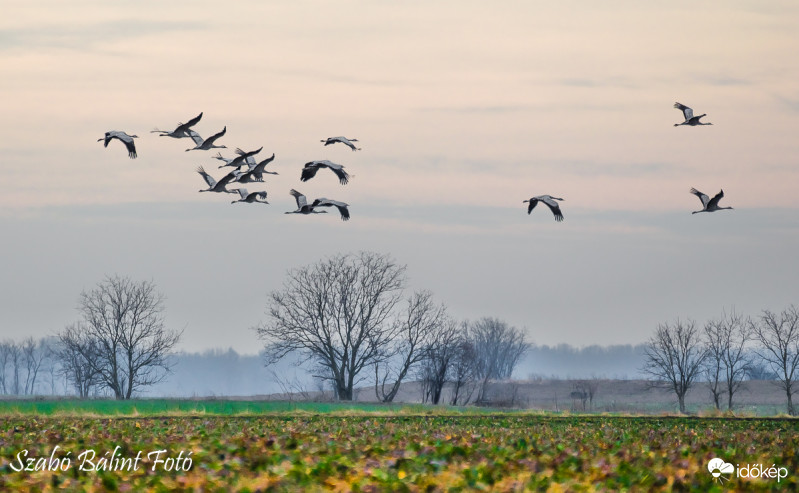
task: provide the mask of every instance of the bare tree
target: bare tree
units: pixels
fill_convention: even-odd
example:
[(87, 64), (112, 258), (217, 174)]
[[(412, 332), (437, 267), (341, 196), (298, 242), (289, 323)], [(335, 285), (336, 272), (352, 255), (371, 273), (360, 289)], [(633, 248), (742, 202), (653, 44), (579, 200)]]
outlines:
[(727, 409), (732, 410), (734, 396), (740, 388), (747, 374), (747, 370), (750, 363), (746, 346), (752, 337), (750, 328), (751, 322), (733, 309), (729, 314), (725, 310), (719, 320), (711, 323), (716, 325), (716, 331), (721, 334), (723, 343), (721, 352), (725, 370), (725, 375), (727, 399)]
[(699, 333), (694, 322), (690, 321), (685, 323), (678, 320), (672, 327), (667, 324), (659, 324), (655, 333), (646, 346), (645, 352), (647, 359), (642, 371), (654, 377), (655, 381), (651, 385), (671, 388), (677, 395), (680, 413), (686, 413), (685, 402), (685, 395), (694, 384), (701, 370), (703, 362), (706, 356), (706, 349), (702, 347)]
[(575, 391), (583, 394), (584, 401), (583, 402), (583, 410), (585, 410), (585, 400), (587, 400), (589, 404), (589, 408), (593, 409), (593, 401), (599, 386), (599, 379), (594, 376), (590, 379), (583, 379), (575, 381), (574, 386)]
[(267, 363), (272, 363), (296, 351), (315, 364), (315, 376), (332, 381), (338, 400), (353, 400), (353, 389), (363, 370), (386, 359), (386, 350), (394, 339), (398, 327), (392, 323), (391, 317), (405, 284), (405, 267), (397, 265), (389, 256), (366, 252), (355, 255), (338, 255), (309, 266), (291, 270), (282, 290), (270, 292), (268, 313), (270, 320), (255, 329), (261, 339), (266, 342)]
[(573, 386), (574, 390), (570, 393), (570, 397), (572, 400), (572, 410), (576, 409), (576, 403), (578, 400), (581, 404), (581, 408), (584, 412), (586, 409), (586, 403), (588, 399), (588, 395), (587, 391), (580, 386), (579, 383), (574, 383)]
[(444, 387), (451, 377), (453, 364), (457, 356), (458, 346), (461, 342), (462, 338), (458, 325), (453, 319), (447, 319), (438, 329), (434, 339), (429, 343), (425, 351), (425, 357), (422, 361), (418, 371), (417, 376), (421, 383), (423, 403), (429, 402), (435, 405), (440, 403)]
[(778, 314), (765, 309), (757, 322), (750, 322), (750, 326), (754, 335), (761, 345), (756, 352), (769, 366), (772, 372), (776, 373), (779, 386), (786, 392), (787, 402), (787, 410), (790, 415), (796, 415), (796, 410), (792, 401), (792, 395), (796, 392), (797, 374), (797, 368), (799, 368), (799, 309), (792, 305)]
[(506, 322), (494, 318), (486, 317), (469, 324), (469, 336), (473, 342), (476, 353), (476, 373), (481, 380), (476, 401), (481, 402), (486, 398), (487, 387), (490, 380), (497, 380), (510, 378), (515, 367), (522, 355), (529, 349), (530, 345), (525, 340), (524, 332), (514, 327), (508, 326)]
[(163, 317), (164, 296), (156, 290), (155, 284), (149, 281), (135, 282), (126, 277), (115, 276), (107, 278), (90, 291), (82, 292), (79, 299), (79, 308), (84, 323), (73, 327), (81, 333), (81, 344), (77, 347), (85, 349), (84, 362), (89, 363), (103, 385), (112, 391), (117, 399), (130, 399), (133, 394), (143, 388), (158, 383), (164, 379), (172, 364), (169, 356), (183, 333), (166, 329)]
[(101, 365), (99, 345), (91, 336), (88, 329), (77, 324), (73, 324), (66, 327), (58, 336), (58, 345), (55, 351), (56, 357), (60, 364), (60, 373), (74, 388), (78, 396), (82, 398), (88, 398), (93, 388), (100, 384), (100, 374), (99, 369)]
[(717, 410), (721, 409), (721, 399), (725, 391), (722, 381), (725, 369), (724, 364), (724, 357), (725, 335), (722, 324), (717, 321), (711, 321), (706, 324), (704, 328), (705, 343), (707, 350), (705, 359), (703, 363), (702, 368), (706, 383), (709, 389)]
[(22, 390), (20, 382), (22, 359), (22, 346), (14, 341), (8, 340), (3, 343), (3, 357), (4, 369), (9, 365), (11, 372), (5, 374), (3, 381), (4, 392), (13, 395), (20, 395)]
[(14, 343), (10, 341), (2, 341), (0, 344), (0, 390), (4, 395), (9, 393), (10, 380), (8, 379), (7, 368), (11, 359), (11, 345)]
[(44, 339), (34, 340), (33, 337), (28, 337), (22, 341), (20, 346), (22, 358), (22, 362), (25, 370), (25, 377), (23, 391), (24, 395), (31, 395), (35, 393), (35, 387), (39, 372), (48, 355), (48, 349)]
[(376, 361), (374, 365), (375, 371), (375, 394), (379, 401), (386, 402), (392, 402), (398, 391), (403, 380), (410, 370), (426, 358), (428, 351), (447, 319), (445, 306), (434, 304), (432, 293), (426, 290), (414, 293), (408, 301), (408, 305), (403, 317), (397, 321), (396, 337), (388, 351), (388, 357), (382, 361)]
[[(454, 357), (451, 366), (451, 375), (452, 391), (450, 399), (450, 405), (466, 405), (471, 401), (474, 391), (477, 386), (475, 380), (479, 379), (477, 372), (479, 365), (477, 361), (477, 352), (473, 342), (466, 333), (457, 343)], [(468, 325), (464, 323), (464, 331), (467, 331)]]

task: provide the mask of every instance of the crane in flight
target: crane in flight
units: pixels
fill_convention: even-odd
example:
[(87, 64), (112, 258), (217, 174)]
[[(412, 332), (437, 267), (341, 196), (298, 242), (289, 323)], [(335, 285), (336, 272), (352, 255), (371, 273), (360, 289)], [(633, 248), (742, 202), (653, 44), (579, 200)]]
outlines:
[(186, 123), (179, 123), (175, 129), (171, 131), (167, 131), (156, 129), (152, 130), (151, 133), (159, 133), (159, 136), (166, 136), (174, 138), (186, 138), (190, 137), (190, 128), (195, 125), (201, 120), (203, 114), (202, 111), (199, 115), (191, 119)]
[(547, 205), (552, 212), (557, 222), (563, 221), (563, 216), (558, 203), (555, 201), (563, 201), (562, 198), (553, 197), (549, 195), (543, 195), (539, 196), (533, 197), (528, 200), (524, 200), (523, 203), (529, 203), (528, 208), (528, 215), (530, 214), (537, 204), (540, 201)]
[(712, 125), (712, 123), (703, 123), (699, 120), (707, 114), (705, 114), (694, 116), (693, 109), (678, 102), (675, 101), (674, 108), (680, 109), (683, 113), (685, 121), (681, 123), (674, 124), (674, 126), (689, 125), (689, 126), (706, 125)]
[(256, 160), (252, 157), (248, 157), (246, 162), (249, 168), (248, 173), (252, 175), (253, 179), (252, 181), (263, 182), (263, 173), (278, 175), (277, 172), (270, 171), (266, 171), (265, 167), (275, 159), (275, 155), (273, 152), (272, 156), (260, 162), (256, 162)]
[(343, 221), (348, 221), (350, 218), (350, 216), (347, 203), (325, 198), (318, 198), (311, 204), (311, 208), (315, 209), (317, 207), (335, 207), (339, 210), (340, 216)]
[(345, 171), (343, 166), (332, 162), (328, 160), (315, 160), (317, 161), (312, 161), (305, 164), (301, 174), (301, 181), (305, 182), (313, 178), (320, 168), (328, 168), (338, 177), (341, 184), (347, 184), (350, 175)]
[(129, 157), (134, 160), (137, 156), (137, 154), (133, 138), (138, 138), (138, 135), (130, 135), (123, 131), (118, 131), (115, 130), (106, 132), (103, 138), (97, 139), (104, 142), (104, 147), (107, 147), (109, 142), (113, 139), (117, 139), (123, 143), (127, 148)]
[(342, 202), (324, 198), (315, 199), (312, 204), (308, 204), (305, 195), (293, 189), (289, 193), (296, 198), (297, 208), (295, 211), (288, 211), (284, 214), (301, 214), (322, 213), (326, 213), (326, 210), (318, 211), (315, 209), (318, 207), (329, 207), (333, 206), (338, 208), (342, 220), (347, 221), (350, 217), (348, 209), (348, 204)]
[(712, 212), (724, 209), (734, 209), (731, 207), (718, 207), (719, 200), (724, 197), (723, 189), (711, 199), (709, 196), (701, 192), (694, 188), (691, 188), (690, 192), (698, 197), (702, 203), (704, 209), (697, 211), (693, 211), (692, 214), (703, 212)]
[(352, 142), (358, 142), (358, 140), (353, 138), (354, 139), (349, 139), (345, 137), (341, 136), (331, 137), (321, 141), (326, 146), (337, 143), (341, 143), (348, 146), (354, 151), (362, 149), (356, 147)]
[(236, 190), (229, 190), (225, 188), (235, 177), (234, 172), (230, 172), (218, 181), (206, 173), (202, 166), (197, 168), (197, 172), (201, 175), (210, 188), (206, 189), (202, 189), (198, 192), (237, 193)]
[(228, 166), (238, 168), (246, 163), (249, 158), (259, 153), (263, 149), (263, 145), (262, 147), (254, 151), (250, 151), (246, 152), (239, 148), (236, 149), (235, 152), (238, 156), (232, 159), (221, 158), (221, 153), (215, 158), (225, 161), (225, 164), (218, 166), (221, 168)]
[(258, 203), (269, 204), (266, 200), (267, 196), (267, 191), (261, 191), (248, 193), (247, 189), (241, 188), (237, 189), (233, 189), (240, 194), (240, 199), (230, 202), (233, 204), (239, 202), (254, 203)]
[(186, 151), (195, 150), (208, 150), (212, 148), (226, 148), (226, 145), (216, 145), (215, 141), (226, 133), (226, 125), (223, 130), (213, 135), (207, 139), (203, 139), (197, 132), (193, 130), (189, 130), (188, 132), (195, 144), (195, 148), (186, 149)]
[(307, 203), (306, 196), (299, 192), (294, 189), (290, 190), (290, 194), (294, 197), (297, 204), (297, 209), (294, 211), (286, 211), (285, 214), (300, 214), (323, 213), (327, 213), (327, 211), (315, 211), (312, 206)]

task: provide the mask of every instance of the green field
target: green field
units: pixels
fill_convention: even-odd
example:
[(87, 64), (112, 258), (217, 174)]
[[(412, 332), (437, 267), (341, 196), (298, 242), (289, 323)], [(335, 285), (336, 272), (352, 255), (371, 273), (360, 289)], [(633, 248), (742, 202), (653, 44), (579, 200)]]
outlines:
[(65, 399), (63, 400), (0, 400), (0, 415), (26, 414), (43, 415), (154, 416), (195, 414), (228, 415), (285, 413), (299, 412), (316, 413), (381, 413), (434, 412), (436, 408), (428, 406), (418, 405), (353, 403), (326, 403), (308, 402), (217, 400), (163, 399), (149, 399), (121, 401), (115, 400), (87, 400)]
[[(0, 491), (103, 490), (138, 491), (304, 491), (327, 490), (350, 491), (624, 491), (778, 491), (799, 489), (799, 421), (792, 419), (592, 416), (559, 416), (523, 413), (473, 413), (420, 407), (346, 406), (276, 403), (197, 402), (194, 409), (185, 401), (156, 401), (132, 401), (139, 416), (98, 416), (122, 412), (109, 403), (89, 411), (97, 416), (80, 415), (78, 401), (67, 412), (50, 402), (28, 402), (24, 405), (51, 404), (52, 408), (23, 408), (4, 402), (0, 419)], [(732, 464), (784, 468), (784, 478), (741, 478), (729, 473), (723, 486), (708, 472), (707, 463), (716, 456)], [(30, 467), (46, 470), (20, 471), (31, 457)], [(53, 471), (56, 459), (63, 470)], [(168, 415), (179, 412), (204, 414)]]

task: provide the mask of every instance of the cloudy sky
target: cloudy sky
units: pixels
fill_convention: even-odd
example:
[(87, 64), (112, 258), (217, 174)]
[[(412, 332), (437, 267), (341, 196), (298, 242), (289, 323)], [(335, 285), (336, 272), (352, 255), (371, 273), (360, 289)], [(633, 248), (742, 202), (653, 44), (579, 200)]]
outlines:
[[(262, 346), (250, 328), (263, 320), (268, 292), (281, 287), (287, 269), (313, 263), (333, 253), (370, 250), (389, 254), (408, 267), (409, 289), (431, 289), (458, 319), (494, 316), (526, 329), (535, 344), (634, 344), (648, 339), (657, 324), (681, 317), (704, 321), (732, 307), (749, 315), (799, 302), (799, 137), (799, 5), (791, 1), (641, 2), (631, 1), (405, 2), (363, 1), (119, 2), (5, 1), (0, 25), (0, 99), (0, 249), (0, 338), (51, 335), (76, 319), (77, 295), (113, 273), (154, 282), (166, 296), (168, 326), (185, 330), (181, 349), (192, 351), (221, 346), (252, 354)], [(277, 155), (270, 168), (280, 173), (250, 191), (267, 189), (270, 205), (230, 204), (233, 195), (198, 193), (206, 185), (194, 170), (200, 165), (220, 177), (213, 151), (184, 152), (190, 143), (149, 133), (154, 128), (170, 129), (203, 111), (197, 131), (205, 137), (227, 127), (225, 156), (237, 147)], [(282, 214), (295, 208), (289, 189), (349, 202), (352, 220), (344, 224), (335, 214), (306, 216)], [(354, 177), (344, 187), (325, 169), (307, 184), (298, 181), (302, 164), (319, 158), (341, 163)], [(702, 204), (687, 191), (693, 186), (712, 196), (722, 188), (731, 211), (692, 215)], [(95, 141), (112, 128), (137, 134), (138, 159), (130, 160), (120, 142), (104, 145)], [(523, 200), (542, 193), (562, 197), (563, 224), (541, 205), (528, 216)], [(714, 126), (673, 127), (683, 119), (673, 102), (690, 105)], [(320, 140), (337, 134), (358, 138), (363, 151), (320, 144)]]

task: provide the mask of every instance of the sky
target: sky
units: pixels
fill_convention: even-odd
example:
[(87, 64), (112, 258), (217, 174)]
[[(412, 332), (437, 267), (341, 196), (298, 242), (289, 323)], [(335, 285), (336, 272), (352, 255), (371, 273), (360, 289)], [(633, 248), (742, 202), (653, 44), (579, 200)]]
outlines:
[[(185, 331), (179, 349), (192, 352), (221, 347), (252, 355), (264, 346), (251, 328), (264, 321), (268, 293), (281, 288), (286, 272), (336, 254), (366, 250), (388, 254), (407, 267), (408, 291), (429, 288), (458, 320), (494, 316), (525, 330), (534, 344), (636, 344), (649, 339), (658, 324), (682, 318), (702, 323), (733, 307), (749, 316), (799, 303), (799, 162), (799, 37), (799, 4), (787, 1), (638, 2), (632, 1), (496, 2), (274, 1), (206, 2), (0, 1), (0, 100), (0, 252), (0, 340), (52, 335), (78, 319), (78, 296), (111, 274), (152, 281), (165, 296), (167, 327)], [(222, 154), (231, 158), (236, 147), (277, 155), (264, 184), (247, 184), (249, 191), (267, 190), (269, 205), (230, 203), (234, 195), (197, 192), (206, 185), (194, 170), (201, 165), (218, 179), (216, 150), (183, 152), (192, 144), (149, 132), (156, 128), (169, 130), (203, 111), (195, 130), (205, 137), (227, 127)], [(351, 221), (341, 222), (337, 214), (293, 215), (292, 187), (312, 198), (325, 197), (350, 203)], [(342, 164), (353, 178), (343, 186), (325, 169), (305, 184), (298, 180), (303, 163), (323, 158)], [(542, 193), (564, 198), (562, 224), (541, 204), (528, 216), (523, 200)], [(723, 188), (729, 210), (691, 215), (702, 207), (691, 186), (712, 196)], [(137, 159), (131, 160), (120, 142), (96, 142), (109, 129), (136, 134)], [(675, 100), (691, 107), (713, 126), (673, 127), (683, 119)], [(319, 140), (340, 135), (359, 139), (361, 152)]]

